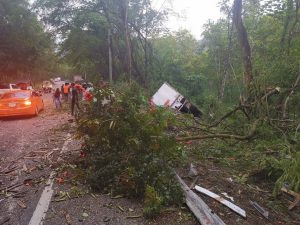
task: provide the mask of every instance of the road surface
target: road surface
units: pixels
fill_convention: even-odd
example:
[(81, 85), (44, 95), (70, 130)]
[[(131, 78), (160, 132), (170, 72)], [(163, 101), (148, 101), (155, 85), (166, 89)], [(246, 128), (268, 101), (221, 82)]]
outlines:
[(43, 96), (45, 104), (45, 110), (38, 117), (22, 117), (0, 120), (0, 201), (0, 225), (2, 220), (9, 220), (6, 224), (28, 224), (36, 207), (38, 201), (52, 168), (53, 164), (48, 160), (50, 156), (46, 160), (47, 154), (60, 149), (65, 139), (64, 133), (55, 131), (61, 130), (62, 126), (67, 123), (70, 116), (65, 112), (56, 110), (52, 102), (51, 94)]

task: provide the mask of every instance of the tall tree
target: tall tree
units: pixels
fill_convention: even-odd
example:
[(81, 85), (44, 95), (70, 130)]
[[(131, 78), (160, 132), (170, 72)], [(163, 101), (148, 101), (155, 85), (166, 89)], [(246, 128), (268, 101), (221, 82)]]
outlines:
[[(13, 78), (22, 75), (29, 77), (34, 70), (36, 66), (37, 61), (46, 63), (38, 65), (40, 68), (48, 63), (41, 58), (43, 57), (54, 59), (52, 49), (52, 42), (50, 38), (43, 30), (42, 26), (38, 21), (35, 14), (32, 13), (29, 8), (29, 4), (24, 0), (13, 0), (15, 1), (0, 0), (0, 74), (0, 79), (6, 77)], [(51, 61), (48, 62), (50, 65)]]
[[(149, 8), (150, 0), (104, 0), (86, 1), (82, 0), (78, 1), (72, 0), (37, 0), (35, 6), (42, 19), (51, 29), (60, 34), (60, 40), (62, 40), (62, 56), (68, 56), (73, 60), (69, 61), (74, 64), (77, 69), (80, 65), (75, 60), (77, 54), (75, 50), (76, 45), (73, 37), (74, 50), (66, 49), (66, 44), (75, 32), (80, 33), (84, 36), (89, 35), (92, 40), (97, 40), (97, 47), (84, 53), (93, 52), (88, 57), (93, 66), (93, 72), (89, 71), (94, 75), (101, 73), (105, 78), (109, 78), (109, 64), (108, 59), (109, 51), (107, 37), (110, 29), (111, 37), (111, 49), (115, 79), (117, 79), (116, 75), (126, 74), (127, 77), (133, 77), (142, 83), (146, 80), (144, 75), (146, 70), (143, 62), (145, 57), (145, 43), (150, 43), (147, 37), (145, 40), (145, 30), (148, 29), (148, 34), (156, 32), (160, 26), (163, 13), (159, 13), (151, 8)], [(81, 36), (77, 35), (79, 44), (85, 46), (93, 45), (91, 40), (87, 40), (86, 44), (81, 42)], [(92, 20), (90, 16), (86, 17), (80, 15), (91, 15), (89, 14), (98, 15), (95, 17), (102, 18), (96, 27), (97, 20)], [(81, 20), (81, 24), (76, 23), (79, 17)]]
[(244, 72), (244, 77), (245, 85), (249, 88), (251, 84), (253, 81), (252, 64), (251, 57), (251, 49), (248, 38), (248, 35), (243, 22), (242, 15), (243, 1), (241, 0), (235, 0), (233, 4), (233, 21), (237, 30), (238, 38), (241, 46), (243, 50), (243, 54)]

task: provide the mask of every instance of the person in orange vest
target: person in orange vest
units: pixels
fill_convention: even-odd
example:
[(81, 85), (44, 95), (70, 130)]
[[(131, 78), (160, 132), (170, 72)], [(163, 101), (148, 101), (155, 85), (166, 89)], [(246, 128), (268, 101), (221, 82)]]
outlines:
[(63, 88), (63, 93), (65, 101), (69, 100), (68, 99), (70, 87), (69, 83), (65, 83), (64, 87)]

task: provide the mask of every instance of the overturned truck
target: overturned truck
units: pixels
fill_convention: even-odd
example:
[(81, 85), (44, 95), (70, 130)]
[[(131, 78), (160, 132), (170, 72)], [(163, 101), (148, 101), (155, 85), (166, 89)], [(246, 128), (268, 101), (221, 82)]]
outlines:
[(155, 105), (159, 106), (170, 107), (176, 110), (184, 113), (188, 113), (193, 114), (195, 118), (196, 117), (200, 118), (202, 116), (202, 112), (193, 104), (189, 101), (175, 89), (169, 84), (165, 81), (164, 83), (152, 97), (152, 101)]

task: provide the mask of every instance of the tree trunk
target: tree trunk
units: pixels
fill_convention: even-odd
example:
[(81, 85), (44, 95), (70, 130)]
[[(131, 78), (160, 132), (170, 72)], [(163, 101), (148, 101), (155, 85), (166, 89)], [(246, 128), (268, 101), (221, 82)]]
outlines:
[(124, 25), (125, 37), (127, 52), (127, 71), (129, 78), (129, 80), (131, 80), (132, 72), (132, 58), (130, 40), (130, 35), (128, 29), (128, 4), (129, 4), (128, 0), (124, 0)]
[(111, 22), (110, 15), (111, 5), (109, 0), (107, 0), (106, 3), (105, 5), (104, 3), (104, 12), (108, 22), (108, 28), (107, 33), (108, 37), (108, 67), (109, 77), (109, 81), (112, 85), (113, 82), (113, 78), (112, 73), (113, 73), (112, 68), (112, 46), (111, 29)]
[(294, 23), (292, 24), (291, 28), (288, 33), (287, 44), (287, 53), (289, 56), (290, 50), (292, 39), (294, 35), (295, 28), (299, 20), (299, 12), (300, 4), (300, 0), (296, 0), (295, 17)]
[[(223, 100), (224, 96), (226, 83), (228, 79), (229, 75), (230, 59), (230, 54), (232, 47), (232, 32), (233, 24), (230, 21), (230, 11), (228, 14), (228, 45), (224, 62), (224, 65), (223, 76), (220, 89), (220, 94), (219, 99), (222, 100)], [(230, 25), (231, 23), (232, 25)]]
[(243, 55), (244, 73), (244, 80), (247, 90), (251, 85), (253, 81), (252, 67), (251, 56), (251, 50), (248, 38), (248, 35), (242, 20), (242, 0), (234, 0), (233, 9), (233, 23), (234, 23), (237, 30), (238, 36), (239, 41), (243, 51)]
[(281, 39), (281, 51), (283, 52), (285, 48), (286, 38), (286, 36), (289, 31), (289, 26), (291, 21), (293, 5), (293, 0), (288, 0), (286, 4), (287, 4), (286, 14), (285, 21), (283, 29), (283, 31)]
[(109, 69), (109, 81), (112, 85), (113, 82), (112, 69), (112, 58), (111, 43), (111, 29), (109, 26), (108, 31), (108, 53)]

